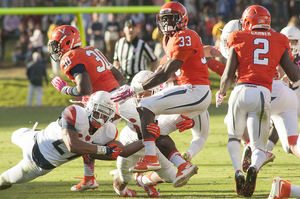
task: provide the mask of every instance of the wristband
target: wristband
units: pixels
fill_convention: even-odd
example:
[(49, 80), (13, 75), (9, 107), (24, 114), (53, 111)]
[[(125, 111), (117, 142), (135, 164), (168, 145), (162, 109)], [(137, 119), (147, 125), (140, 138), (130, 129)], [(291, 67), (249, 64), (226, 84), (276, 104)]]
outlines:
[(101, 146), (97, 145), (97, 154), (106, 154), (107, 150), (106, 146)]

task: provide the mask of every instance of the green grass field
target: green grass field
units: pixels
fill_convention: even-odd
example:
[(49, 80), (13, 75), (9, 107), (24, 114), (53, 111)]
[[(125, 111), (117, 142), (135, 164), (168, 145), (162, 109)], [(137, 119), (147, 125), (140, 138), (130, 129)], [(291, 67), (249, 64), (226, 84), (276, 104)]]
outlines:
[[(227, 149), (227, 134), (226, 127), (223, 121), (227, 108), (227, 104), (222, 104), (220, 108), (215, 108), (213, 104), (209, 109), (210, 115), (210, 135), (203, 150), (198, 154), (194, 158), (192, 162), (199, 167), (199, 171), (197, 175), (193, 176), (187, 184), (180, 188), (173, 188), (171, 184), (159, 184), (157, 188), (164, 198), (237, 198), (234, 188), (234, 172)], [(83, 177), (83, 169), (81, 157), (57, 168), (48, 174), (28, 183), (14, 185), (9, 189), (0, 191), (0, 198), (103, 198), (118, 198), (113, 189), (112, 184), (113, 177), (108, 172), (116, 168), (115, 161), (96, 161), (95, 172), (100, 185), (98, 189), (86, 191), (82, 193), (75, 193), (70, 191), (70, 187), (78, 183), (80, 180), (73, 177)], [(24, 127), (32, 128), (35, 122), (39, 122), (38, 128), (45, 128), (47, 124), (56, 119), (64, 108), (62, 105), (58, 107), (48, 107), (30, 108), (26, 107), (6, 108), (0, 108), (1, 117), (0, 122), (0, 173), (1, 173), (17, 164), (22, 158), (22, 152), (19, 147), (11, 143), (10, 139), (13, 131), (19, 128)], [(275, 147), (274, 152), (276, 156), (275, 162), (267, 164), (259, 173), (255, 192), (252, 198), (267, 198), (271, 187), (271, 181), (274, 176), (277, 175), (285, 179), (292, 180), (296, 185), (300, 185), (299, 170), (299, 161), (296, 157), (286, 154), (279, 143)], [(177, 145), (179, 151), (182, 152), (187, 149), (192, 138), (190, 131), (179, 133), (178, 131), (171, 134)], [(143, 189), (131, 182), (128, 187), (135, 190), (139, 197), (148, 197)], [(122, 120), (118, 125), (118, 129), (121, 130), (125, 124)]]

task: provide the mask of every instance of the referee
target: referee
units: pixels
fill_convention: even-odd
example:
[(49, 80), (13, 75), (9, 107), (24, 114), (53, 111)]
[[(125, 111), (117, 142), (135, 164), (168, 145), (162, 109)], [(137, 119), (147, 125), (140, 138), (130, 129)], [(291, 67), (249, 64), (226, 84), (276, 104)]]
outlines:
[(120, 38), (117, 42), (115, 46), (114, 57), (113, 56), (114, 61), (113, 64), (117, 69), (121, 69), (122, 72), (125, 77), (125, 81), (124, 84), (130, 84), (132, 79), (139, 71), (143, 70), (147, 70), (147, 60), (151, 61), (151, 71), (154, 72), (157, 67), (157, 62), (158, 64), (157, 58), (153, 53), (153, 51), (146, 42), (138, 38), (137, 35), (138, 31), (134, 22), (131, 18), (125, 22), (123, 32), (124, 30), (125, 37)]

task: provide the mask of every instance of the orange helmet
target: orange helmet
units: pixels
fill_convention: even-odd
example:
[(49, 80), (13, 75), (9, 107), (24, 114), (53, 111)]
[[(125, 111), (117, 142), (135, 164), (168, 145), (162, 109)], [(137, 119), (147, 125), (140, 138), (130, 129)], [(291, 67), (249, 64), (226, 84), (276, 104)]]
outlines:
[[(188, 14), (186, 9), (181, 3), (177, 2), (168, 2), (162, 6), (159, 12), (156, 17), (157, 27), (158, 25), (158, 30), (164, 34), (172, 34), (178, 31), (186, 28), (188, 23)], [(165, 16), (170, 16), (167, 18), (163, 16)]]
[(50, 56), (54, 61), (58, 62), (65, 53), (71, 50), (75, 47), (79, 47), (82, 46), (81, 37), (80, 38), (80, 33), (77, 28), (74, 27), (69, 25), (63, 25), (58, 27), (52, 32), (51, 38), (48, 44), (49, 48)]
[(262, 6), (256, 5), (255, 5), (248, 7), (243, 13), (241, 19), (242, 28), (245, 30), (259, 29), (260, 28), (264, 29), (269, 30), (271, 26), (270, 27), (271, 20), (271, 16), (268, 10)]

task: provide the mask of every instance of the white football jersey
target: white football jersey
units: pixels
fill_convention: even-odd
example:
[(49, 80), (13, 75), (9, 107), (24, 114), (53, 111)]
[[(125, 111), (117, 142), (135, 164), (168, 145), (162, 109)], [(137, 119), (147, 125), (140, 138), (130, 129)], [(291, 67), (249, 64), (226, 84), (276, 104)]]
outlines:
[[(61, 132), (61, 127), (58, 120), (51, 123), (43, 130), (36, 135), (37, 145), (38, 143), (39, 148), (45, 159), (49, 161), (53, 165), (57, 167), (66, 162), (80, 156), (73, 153), (69, 152), (65, 144), (62, 139)], [(91, 144), (104, 145), (110, 141), (116, 139), (118, 133), (116, 127), (112, 123), (108, 123), (100, 128), (92, 135), (90, 135), (89, 130), (90, 126), (88, 117), (85, 109), (77, 105), (72, 105), (67, 107), (62, 114), (62, 117), (71, 117), (75, 122), (74, 126), (79, 134), (79, 138), (80, 140)]]

